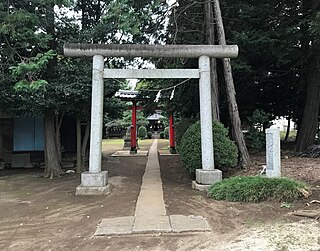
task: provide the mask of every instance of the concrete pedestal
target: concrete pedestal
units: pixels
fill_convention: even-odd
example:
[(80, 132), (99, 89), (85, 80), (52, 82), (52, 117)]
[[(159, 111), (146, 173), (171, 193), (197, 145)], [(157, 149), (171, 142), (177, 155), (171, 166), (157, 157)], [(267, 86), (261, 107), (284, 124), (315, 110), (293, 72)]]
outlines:
[(192, 184), (192, 188), (201, 191), (208, 191), (209, 187), (213, 184), (217, 182), (222, 180), (222, 173), (221, 171), (217, 169), (209, 170), (197, 169), (196, 172), (196, 181), (193, 181)]
[(85, 172), (81, 174), (81, 185), (78, 186), (76, 190), (76, 195), (105, 195), (109, 194), (111, 190), (109, 184), (107, 184), (108, 175), (108, 171), (101, 171), (103, 172), (95, 173)]

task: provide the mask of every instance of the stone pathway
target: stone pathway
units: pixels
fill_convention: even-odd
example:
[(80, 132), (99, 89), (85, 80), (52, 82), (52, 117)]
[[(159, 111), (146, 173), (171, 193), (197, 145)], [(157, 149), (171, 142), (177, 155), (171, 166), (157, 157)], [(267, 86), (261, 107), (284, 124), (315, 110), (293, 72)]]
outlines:
[(148, 151), (146, 151), (138, 150), (137, 153), (133, 154), (130, 153), (130, 150), (123, 150), (121, 151), (116, 151), (113, 155), (112, 153), (111, 157), (137, 157), (146, 156), (148, 155)]
[(155, 139), (150, 149), (145, 172), (143, 178), (139, 196), (137, 202), (134, 216), (129, 216), (113, 218), (103, 219), (99, 225), (94, 235), (96, 236), (107, 235), (120, 235), (148, 233), (164, 233), (175, 232), (173, 233), (200, 231), (212, 231), (206, 219), (200, 216), (193, 216), (175, 215), (167, 216), (163, 196), (163, 192), (157, 150), (158, 139)]

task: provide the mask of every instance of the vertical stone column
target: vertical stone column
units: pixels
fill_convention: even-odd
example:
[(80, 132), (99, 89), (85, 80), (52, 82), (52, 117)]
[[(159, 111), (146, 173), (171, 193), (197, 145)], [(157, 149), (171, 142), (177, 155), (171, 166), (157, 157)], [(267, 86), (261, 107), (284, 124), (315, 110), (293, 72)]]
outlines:
[(175, 138), (174, 123), (174, 117), (173, 112), (170, 113), (169, 122), (169, 133), (170, 149), (170, 153), (172, 154), (176, 154), (175, 142)]
[(280, 177), (281, 175), (281, 160), (280, 139), (280, 130), (275, 128), (270, 128), (266, 130), (266, 176), (269, 177)]
[(102, 140), (103, 118), (103, 110), (104, 88), (103, 78), (104, 62), (104, 57), (100, 55), (93, 56), (92, 86), (92, 92), (91, 115), (90, 149), (89, 160), (89, 172), (83, 172), (81, 175), (81, 185), (77, 187), (76, 195), (90, 195), (109, 194), (109, 186), (107, 186), (107, 178), (108, 174), (107, 171), (101, 171), (102, 153)]
[(199, 59), (199, 73), (200, 77), (199, 82), (200, 106), (200, 113), (201, 135), (201, 142), (202, 164), (202, 169), (196, 169), (196, 182), (193, 182), (193, 188), (200, 190), (207, 190), (210, 186), (212, 184), (218, 181), (222, 180), (222, 172), (214, 167), (213, 143), (212, 122), (211, 91), (210, 64), (210, 58), (207, 56), (201, 56)]

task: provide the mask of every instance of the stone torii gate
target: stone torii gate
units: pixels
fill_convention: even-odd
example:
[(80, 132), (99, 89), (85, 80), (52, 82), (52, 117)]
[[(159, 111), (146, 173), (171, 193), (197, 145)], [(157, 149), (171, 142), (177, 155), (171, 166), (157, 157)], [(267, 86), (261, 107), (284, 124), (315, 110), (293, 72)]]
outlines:
[[(202, 169), (196, 169), (196, 181), (192, 183), (194, 188), (201, 190), (222, 179), (222, 172), (214, 167), (212, 124), (211, 91), (210, 64), (210, 58), (233, 58), (238, 56), (238, 47), (235, 45), (158, 45), (114, 44), (64, 44), (64, 55), (68, 57), (93, 57), (92, 90), (91, 125), (89, 167), (89, 171), (81, 174), (81, 185), (77, 187), (76, 195), (90, 195), (107, 194), (110, 192), (107, 180), (108, 176), (108, 171), (101, 171), (101, 157), (103, 114), (103, 90), (104, 86), (103, 81), (104, 78), (176, 78), (194, 78), (199, 79), (200, 105), (201, 141), (202, 163)], [(199, 58), (199, 69), (104, 69), (104, 57), (124, 57), (189, 58)]]

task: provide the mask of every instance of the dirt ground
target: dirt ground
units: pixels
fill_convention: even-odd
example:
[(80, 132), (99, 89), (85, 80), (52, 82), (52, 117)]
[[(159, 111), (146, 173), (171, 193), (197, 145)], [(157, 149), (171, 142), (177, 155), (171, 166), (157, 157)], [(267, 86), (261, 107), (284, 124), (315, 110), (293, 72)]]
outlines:
[[(103, 169), (109, 170), (109, 181), (113, 186), (111, 194), (107, 196), (75, 196), (75, 189), (80, 183), (80, 175), (68, 174), (53, 180), (41, 178), (42, 169), (14, 169), (0, 170), (0, 250), (320, 250), (320, 234), (318, 220), (307, 220), (291, 215), (292, 211), (300, 209), (320, 209), (320, 204), (306, 204), (312, 200), (320, 200), (320, 159), (304, 159), (284, 155), (282, 162), (284, 176), (294, 178), (308, 183), (312, 189), (312, 196), (292, 204), (290, 208), (281, 208), (281, 203), (267, 202), (254, 204), (250, 203), (235, 203), (211, 200), (207, 198), (205, 193), (197, 191), (191, 189), (191, 180), (183, 168), (177, 156), (159, 156), (163, 184), (164, 196), (168, 214), (199, 215), (206, 217), (212, 228), (212, 232), (206, 233), (162, 234), (103, 237), (93, 237), (96, 228), (102, 219), (112, 217), (128, 216), (133, 215), (146, 163), (146, 157), (118, 158), (110, 157), (110, 154), (119, 149), (119, 144), (104, 147), (104, 158)], [(231, 175), (238, 174), (245, 175), (258, 173), (264, 163), (264, 156), (254, 156), (255, 165), (246, 170), (239, 170)], [(152, 141), (146, 141), (141, 145), (141, 149), (147, 149)], [(167, 142), (161, 141), (157, 149), (165, 149)], [(301, 241), (294, 233), (305, 238)], [(275, 235), (271, 233), (280, 233)]]

